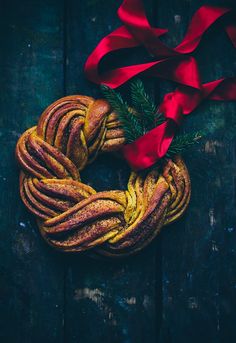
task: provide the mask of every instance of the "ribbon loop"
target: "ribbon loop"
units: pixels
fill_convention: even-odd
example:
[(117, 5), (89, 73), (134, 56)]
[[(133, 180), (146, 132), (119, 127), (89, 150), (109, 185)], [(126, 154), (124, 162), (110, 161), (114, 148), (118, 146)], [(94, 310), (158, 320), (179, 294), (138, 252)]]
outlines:
[[(182, 42), (174, 48), (170, 48), (160, 41), (159, 37), (166, 33), (166, 29), (155, 28), (151, 27), (146, 16), (142, 0), (124, 0), (117, 13), (124, 25), (117, 29), (101, 40), (101, 41), (88, 58), (85, 65), (85, 73), (88, 79), (99, 84), (103, 83), (113, 88), (118, 87), (130, 79), (140, 74), (148, 76), (153, 76), (177, 82), (179, 86), (175, 91), (166, 95), (159, 109), (165, 114), (166, 121), (132, 143), (126, 145), (123, 149), (123, 154), (131, 166), (136, 169), (143, 169), (149, 167), (165, 155), (175, 134), (176, 128), (181, 124), (183, 115), (188, 115), (206, 98), (214, 100), (236, 100), (236, 78), (223, 78), (208, 83), (202, 84), (196, 59), (188, 54), (195, 51), (207, 30), (219, 19), (227, 15), (227, 19), (222, 23), (223, 27), (232, 43), (236, 48), (236, 24), (229, 15), (233, 11), (228, 8), (204, 5), (197, 10), (193, 16)], [(155, 61), (117, 68), (101, 73), (98, 69), (100, 61), (107, 55), (119, 49), (136, 47), (144, 46), (147, 51), (155, 57)]]

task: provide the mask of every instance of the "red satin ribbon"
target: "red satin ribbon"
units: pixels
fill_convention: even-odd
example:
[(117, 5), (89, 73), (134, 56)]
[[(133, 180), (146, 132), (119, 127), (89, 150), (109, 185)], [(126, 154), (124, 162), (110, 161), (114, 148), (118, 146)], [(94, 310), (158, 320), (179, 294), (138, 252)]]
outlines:
[[(168, 31), (164, 29), (151, 27), (146, 17), (142, 0), (124, 0), (118, 11), (118, 15), (124, 25), (114, 31), (104, 38), (100, 42), (88, 58), (85, 65), (85, 72), (89, 80), (99, 84), (106, 84), (114, 89), (139, 74), (163, 78), (179, 83), (179, 87), (173, 92), (166, 94), (159, 109), (165, 114), (166, 122), (160, 125), (130, 144), (125, 145), (122, 150), (125, 157), (133, 169), (143, 169), (152, 165), (165, 155), (175, 134), (176, 128), (181, 122), (182, 116), (190, 113), (206, 98), (214, 100), (236, 100), (236, 78), (224, 78), (202, 85), (196, 59), (188, 54), (195, 51), (206, 31), (222, 16), (227, 15), (227, 20), (222, 25), (232, 43), (236, 48), (236, 26), (228, 14), (233, 10), (226, 8), (203, 5), (193, 16), (183, 40), (176, 48), (170, 48), (160, 41), (159, 37)], [(127, 66), (110, 70), (102, 73), (98, 70), (100, 61), (108, 54), (119, 49), (143, 46), (156, 60), (152, 62)]]

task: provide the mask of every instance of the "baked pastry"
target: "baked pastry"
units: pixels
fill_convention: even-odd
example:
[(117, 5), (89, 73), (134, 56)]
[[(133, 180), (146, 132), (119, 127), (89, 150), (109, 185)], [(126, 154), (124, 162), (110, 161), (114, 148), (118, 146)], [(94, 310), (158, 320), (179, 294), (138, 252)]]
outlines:
[(181, 157), (177, 156), (172, 160), (167, 158), (160, 166), (144, 172), (131, 172), (126, 190), (117, 190), (98, 192), (90, 186), (82, 182), (80, 178), (80, 171), (93, 161), (99, 153), (111, 153), (120, 149), (125, 143), (124, 133), (116, 114), (112, 110), (108, 102), (102, 99), (97, 100), (86, 96), (76, 95), (62, 98), (52, 104), (44, 111), (39, 120), (38, 125), (27, 130), (19, 139), (16, 149), (16, 156), (22, 169), (20, 176), (20, 194), (25, 205), (36, 217), (40, 231), (44, 239), (52, 246), (64, 252), (77, 252), (95, 248), (96, 253), (112, 256), (119, 256), (128, 255), (138, 251), (143, 248), (156, 237), (162, 227), (178, 219), (184, 212), (189, 202), (191, 189), (188, 171)]

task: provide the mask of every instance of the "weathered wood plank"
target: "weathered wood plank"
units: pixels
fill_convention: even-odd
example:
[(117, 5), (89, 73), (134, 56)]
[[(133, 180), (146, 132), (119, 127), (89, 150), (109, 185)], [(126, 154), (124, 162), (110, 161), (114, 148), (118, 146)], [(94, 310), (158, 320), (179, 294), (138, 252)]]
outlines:
[(0, 126), (1, 155), (0, 164), (0, 202), (1, 214), (0, 247), (1, 252), (0, 271), (0, 306), (1, 310), (0, 331), (1, 342), (63, 342), (63, 337), (64, 279), (63, 260), (44, 243), (38, 232), (35, 220), (27, 211), (20, 200), (18, 182), (19, 171), (14, 158), (14, 151), (16, 142), (21, 133), (27, 128), (35, 124), (43, 109), (57, 98), (63, 95), (63, 58), (62, 54), (63, 38), (62, 26), (63, 10), (62, 1), (54, 0), (37, 1), (23, 0), (19, 3), (15, 1), (7, 1), (1, 2), (0, 18), (1, 27), (0, 32), (1, 41), (0, 82), (1, 93), (0, 106), (1, 119)]
[[(18, 172), (14, 157), (15, 144), (20, 134), (27, 128), (35, 124), (42, 110), (55, 99), (67, 94), (83, 93), (99, 97), (98, 87), (84, 80), (83, 65), (88, 55), (100, 38), (119, 25), (116, 12), (121, 1), (93, 0), (82, 1), (70, 0), (65, 2), (56, 0), (35, 1), (23, 0), (19, 6), (16, 1), (1, 3), (0, 20), (1, 53), (0, 58), (0, 137), (2, 157), (0, 161), (1, 212), (0, 249), (2, 258), (0, 262), (0, 337), (2, 342), (114, 342), (153, 342), (168, 343), (211, 342), (236, 342), (235, 319), (236, 293), (235, 254), (236, 237), (235, 218), (235, 132), (236, 127), (235, 104), (206, 102), (186, 120), (186, 130), (206, 129), (207, 136), (198, 147), (185, 155), (191, 173), (193, 193), (189, 209), (181, 221), (168, 227), (149, 248), (140, 254), (125, 260), (113, 261), (92, 259), (87, 256), (66, 256), (57, 253), (47, 247), (40, 237), (34, 220), (22, 205), (18, 192)], [(224, 34), (219, 30), (215, 33), (210, 30), (196, 54), (200, 64), (204, 81), (235, 74), (235, 52)], [(169, 28), (170, 32), (165, 39), (172, 46), (176, 45), (182, 38), (192, 14), (204, 1), (153, 0), (155, 7), (154, 16), (159, 26)], [(119, 160), (102, 157), (92, 166), (82, 176), (98, 189), (126, 187), (127, 169)], [(160, 99), (172, 86), (163, 81), (155, 82), (160, 91), (157, 95)], [(207, 3), (236, 6), (234, 1), (212, 1)], [(152, 0), (144, 2), (152, 14)], [(146, 58), (142, 51), (137, 51), (137, 59)], [(128, 62), (125, 52), (124, 57), (115, 58), (118, 64), (122, 58)], [(152, 81), (148, 87), (154, 88)]]
[[(137, 256), (120, 261), (94, 260), (84, 257), (76, 256), (68, 257), (67, 262), (68, 273), (66, 280), (66, 332), (67, 342), (111, 342), (156, 342), (157, 333), (156, 312), (160, 310), (156, 305), (159, 295), (155, 290), (158, 277), (159, 262), (156, 262), (156, 250), (160, 245), (153, 245)], [(67, 45), (66, 90), (67, 94), (83, 93), (95, 96), (100, 96), (97, 86), (86, 81), (83, 72), (83, 65), (88, 55), (102, 37), (120, 25), (115, 12), (122, 1), (93, 1), (81, 2), (70, 0), (67, 4)], [(87, 167), (87, 171), (82, 176), (98, 189), (126, 187), (125, 166), (121, 161), (104, 156), (98, 159), (91, 167)], [(120, 62), (116, 58), (115, 62)]]
[[(206, 131), (206, 137), (197, 148), (186, 154), (186, 160), (189, 167), (192, 181), (192, 197), (189, 209), (182, 220), (168, 228), (162, 235), (163, 305), (163, 316), (160, 341), (164, 343), (173, 342), (234, 342), (236, 331), (233, 323), (235, 303), (235, 276), (233, 271), (235, 267), (235, 189), (234, 185), (235, 159), (235, 104), (206, 101), (199, 109), (186, 120), (185, 126), (187, 131), (198, 130), (202, 129)], [(220, 31), (220, 24), (216, 32), (210, 29), (200, 46), (196, 55), (204, 81), (210, 81), (225, 75), (230, 76), (235, 75), (235, 52), (226, 37), (225, 33)], [(182, 38), (188, 23), (195, 10), (205, 1), (188, 1), (160, 0), (158, 6), (157, 16), (159, 25), (170, 29), (166, 42), (174, 47)], [(160, 82), (161, 96), (171, 89), (169, 84)], [(235, 6), (234, 2), (217, 1), (217, 4)], [(215, 0), (207, 3), (216, 4)]]

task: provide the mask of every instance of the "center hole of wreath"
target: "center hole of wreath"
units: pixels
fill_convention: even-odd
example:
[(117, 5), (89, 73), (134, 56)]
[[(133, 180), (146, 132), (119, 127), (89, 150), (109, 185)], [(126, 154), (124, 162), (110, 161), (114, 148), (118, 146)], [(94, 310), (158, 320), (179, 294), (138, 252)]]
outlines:
[(88, 165), (86, 167), (81, 173), (81, 178), (82, 182), (88, 184), (93, 187), (96, 191), (117, 190), (126, 190), (128, 181), (130, 174), (130, 168), (126, 162), (122, 158), (118, 157), (113, 154), (104, 154), (98, 156), (95, 161)]

